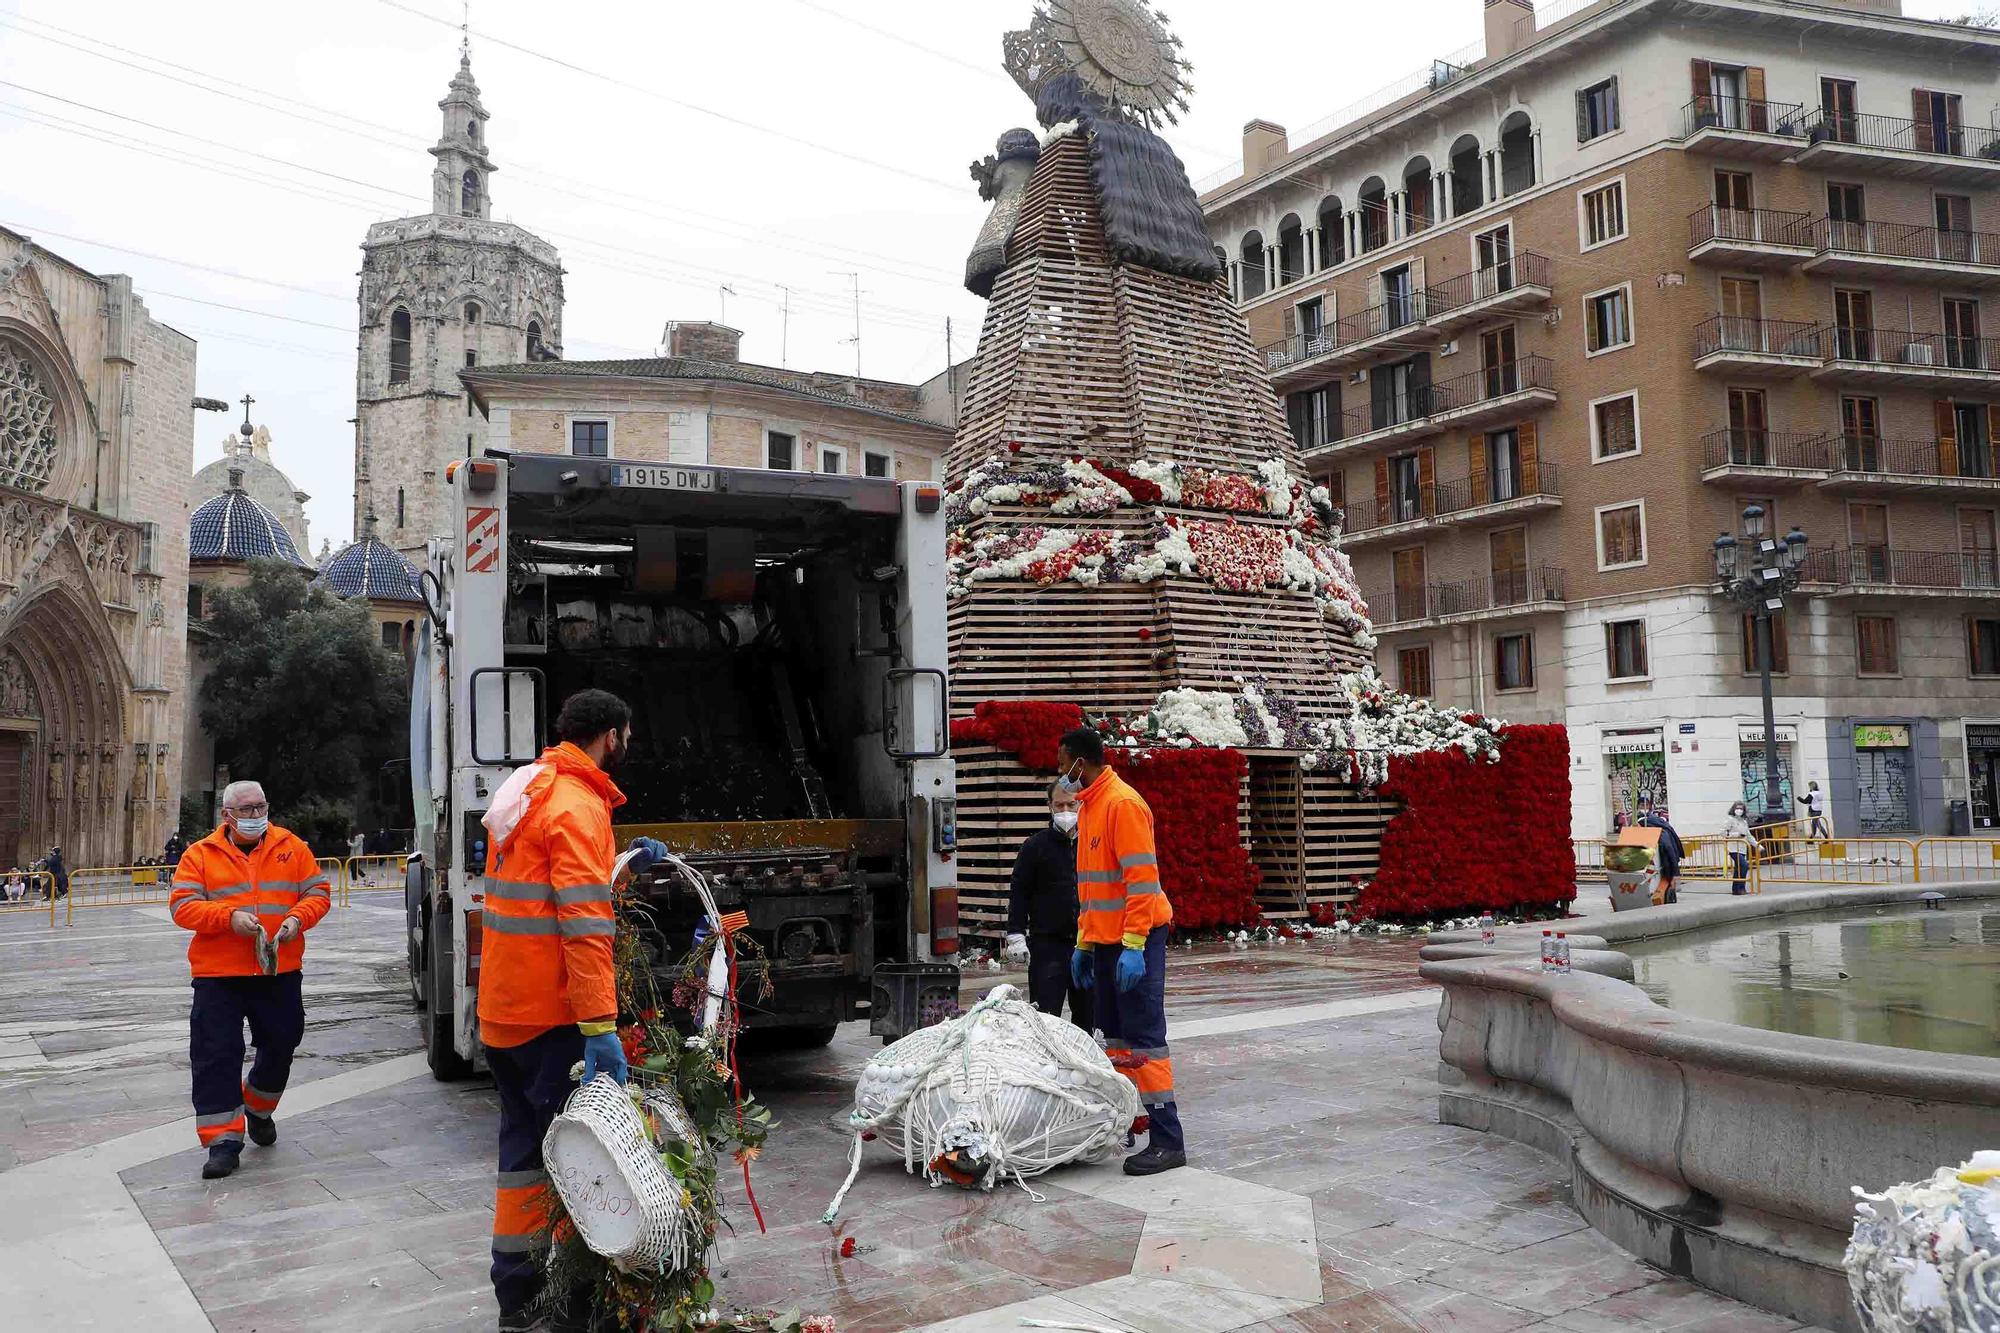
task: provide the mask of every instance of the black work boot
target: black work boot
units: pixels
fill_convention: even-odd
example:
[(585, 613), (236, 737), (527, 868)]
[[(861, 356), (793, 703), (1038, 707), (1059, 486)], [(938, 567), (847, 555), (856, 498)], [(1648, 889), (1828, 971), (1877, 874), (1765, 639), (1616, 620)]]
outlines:
[(255, 1145), (266, 1147), (274, 1145), (277, 1140), (277, 1133), (274, 1118), (246, 1112), (247, 1130), (249, 1138)]
[(1123, 1169), (1126, 1175), (1140, 1176), (1156, 1174), (1185, 1166), (1188, 1160), (1184, 1151), (1149, 1145), (1146, 1149), (1124, 1160)]
[(203, 1179), (217, 1179), (229, 1176), (237, 1169), (240, 1162), (241, 1146), (235, 1143), (219, 1144), (210, 1146), (201, 1174)]

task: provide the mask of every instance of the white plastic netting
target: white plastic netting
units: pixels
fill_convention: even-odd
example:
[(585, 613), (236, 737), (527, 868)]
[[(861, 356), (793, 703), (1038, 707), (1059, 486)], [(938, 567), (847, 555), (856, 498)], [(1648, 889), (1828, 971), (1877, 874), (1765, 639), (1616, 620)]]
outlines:
[(2000, 1152), (1979, 1152), (1959, 1169), (1943, 1168), (1927, 1180), (1893, 1186), (1877, 1195), (1857, 1189), (1856, 1219), (1844, 1262), (1859, 1324), (1870, 1333), (2000, 1333)]
[(1008, 1180), (1023, 1181), (1072, 1161), (1099, 1161), (1121, 1149), (1139, 1110), (1134, 1084), (1112, 1066), (1092, 1038), (1069, 1022), (1039, 1012), (1010, 985), (1000, 985), (964, 1015), (897, 1040), (872, 1058), (861, 1074), (849, 1123), (856, 1132), (847, 1180), (822, 1218), (832, 1221), (858, 1173), (863, 1133), (871, 1132), (903, 1157), (906, 1171), (921, 1169), (935, 1184), (940, 1178), (935, 1164), (948, 1153), (980, 1165), (979, 1185), (987, 1190)]

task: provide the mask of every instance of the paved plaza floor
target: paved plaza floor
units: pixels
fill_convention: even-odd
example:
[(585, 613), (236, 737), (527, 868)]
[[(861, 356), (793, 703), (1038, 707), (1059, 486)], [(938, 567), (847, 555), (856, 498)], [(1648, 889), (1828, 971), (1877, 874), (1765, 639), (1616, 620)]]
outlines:
[[(831, 1313), (846, 1333), (924, 1328), (963, 1333), (1020, 1328), (1023, 1316), (1132, 1333), (1391, 1333), (1403, 1330), (1758, 1333), (1798, 1327), (1702, 1291), (1630, 1258), (1581, 1222), (1554, 1161), (1516, 1144), (1436, 1123), (1436, 996), (1415, 979), (1415, 941), (1322, 939), (1304, 945), (1174, 952), (1170, 966), (1171, 1039), (1192, 1167), (1149, 1180), (1127, 1180), (1114, 1167), (1070, 1170), (990, 1194), (928, 1188), (875, 1144), (835, 1227), (817, 1221), (846, 1171), (845, 1117), (857, 1068), (880, 1046), (851, 1024), (828, 1049), (750, 1059), (746, 1078), (783, 1120), (753, 1178), (769, 1231), (760, 1235), (736, 1186), (716, 1272), (723, 1302)], [(496, 1101), (485, 1080), (438, 1085), (422, 1066), (402, 961), (399, 902), (358, 897), (308, 937), (309, 1026), (272, 1149), (250, 1148), (236, 1177), (202, 1183), (187, 1101), (185, 938), (157, 907), (97, 909), (53, 930), (42, 917), (0, 917), (0, 1291), (8, 1292), (6, 1326), (260, 1333), (492, 1328), (486, 1273)]]

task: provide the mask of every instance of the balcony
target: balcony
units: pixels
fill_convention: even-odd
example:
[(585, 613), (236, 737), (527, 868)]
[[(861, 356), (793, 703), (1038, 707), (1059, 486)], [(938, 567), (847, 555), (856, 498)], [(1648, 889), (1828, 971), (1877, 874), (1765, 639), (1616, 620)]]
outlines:
[(1824, 360), (1813, 377), (1830, 382), (1874, 386), (1908, 386), (1982, 395), (2000, 394), (2000, 339), (1869, 327), (1836, 327), (1821, 329)]
[(1386, 506), (1369, 497), (1348, 504), (1344, 515), (1343, 546), (1352, 548), (1398, 537), (1415, 531), (1455, 525), (1474, 526), (1561, 506), (1558, 466), (1551, 462), (1539, 462), (1522, 467), (1440, 482), (1420, 488), (1417, 496), (1391, 499)]
[(2000, 597), (2000, 559), (1992, 552), (1937, 552), (1905, 550), (1886, 546), (1849, 546), (1809, 552), (1803, 572), (1805, 581), (1826, 586), (1825, 596), (1848, 598), (1892, 596), (1906, 598)]
[(1551, 261), (1541, 254), (1523, 251), (1497, 264), (1477, 269), (1426, 288), (1427, 328), (1439, 335), (1447, 335), (1485, 319), (1540, 308), (1552, 300)]
[(1722, 155), (1734, 160), (1782, 161), (1799, 152), (1806, 142), (1808, 112), (1803, 104), (1706, 95), (1697, 97), (1684, 107), (1684, 145), (1686, 152)]
[(1711, 204), (1690, 213), (1690, 261), (1723, 265), (1733, 268), (1764, 269), (1782, 268), (1811, 259), (1816, 253), (1813, 219), (1808, 213), (1766, 209), (1733, 209)]
[(1424, 290), (1343, 317), (1321, 329), (1289, 338), (1260, 348), (1275, 391), (1282, 393), (1298, 392), (1332, 381), (1344, 372), (1383, 359), (1436, 345), (1443, 337), (1425, 326), (1427, 299)]
[(1416, 588), (1398, 586), (1365, 598), (1378, 617), (1374, 626), (1378, 634), (1407, 632), (1453, 624), (1514, 618), (1562, 610), (1565, 603), (1565, 569), (1555, 566), (1504, 570), (1456, 582), (1431, 582)]
[(1829, 443), (1834, 447), (1830, 474), (1818, 484), (1823, 491), (1851, 494), (1878, 492), (1936, 492), (1992, 495), (2000, 491), (2000, 478), (1989, 442), (1982, 440), (1962, 448), (1959, 442), (1923, 438), (1897, 439), (1848, 433)]
[(1808, 112), (1805, 121), (1806, 146), (1791, 160), (1811, 170), (1860, 169), (1927, 180), (1993, 184), (2000, 181), (2000, 132), (1970, 125), (1940, 127), (1931, 121), (1868, 114), (1834, 113), (1818, 109)]
[(1823, 217), (1813, 223), (1815, 255), (1802, 265), (1805, 271), (1835, 279), (1883, 279), (1942, 284), (1954, 287), (2000, 287), (2000, 234), (1939, 229), (1934, 227), (1882, 222), (1846, 222)]
[(1434, 383), (1424, 388), (1344, 411), (1342, 438), (1315, 457), (1348, 457), (1381, 445), (1426, 437), (1448, 428), (1471, 429), (1525, 415), (1555, 402), (1553, 363), (1546, 356), (1532, 355)]
[(1754, 429), (1721, 429), (1701, 436), (1703, 482), (1752, 484), (1761, 489), (1775, 487), (1791, 488), (1825, 478), (1832, 461), (1833, 445), (1824, 433), (1782, 432)]
[(1722, 371), (1738, 376), (1788, 378), (1821, 368), (1823, 343), (1818, 326), (1803, 322), (1718, 314), (1697, 326), (1695, 333), (1694, 366), (1698, 371)]

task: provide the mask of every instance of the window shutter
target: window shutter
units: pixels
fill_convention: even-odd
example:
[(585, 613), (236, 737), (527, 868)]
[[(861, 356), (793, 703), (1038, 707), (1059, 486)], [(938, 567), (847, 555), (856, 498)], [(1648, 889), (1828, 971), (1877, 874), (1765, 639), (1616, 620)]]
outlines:
[(1934, 417), (1937, 439), (1938, 464), (1940, 475), (1951, 476), (1958, 474), (1958, 450), (1956, 436), (1956, 416), (1954, 404), (1947, 400), (1939, 400), (1934, 403)]
[(1745, 121), (1750, 130), (1767, 133), (1770, 128), (1766, 96), (1765, 70), (1761, 67), (1747, 67), (1744, 72), (1745, 95), (1749, 104)]
[(1421, 513), (1428, 518), (1436, 513), (1435, 490), (1436, 486), (1435, 449), (1426, 446), (1418, 451), (1418, 463), (1420, 506)]
[(1425, 261), (1423, 256), (1415, 256), (1409, 262), (1412, 309), (1416, 319), (1427, 318), (1426, 277)]
[(1536, 422), (1524, 421), (1519, 426), (1517, 448), (1520, 459), (1523, 495), (1534, 495), (1539, 493), (1538, 480)]
[(1471, 501), (1472, 505), (1482, 505), (1488, 502), (1488, 466), (1485, 434), (1481, 432), (1470, 435), (1468, 443)]
[(1930, 118), (1929, 93), (1919, 88), (1912, 91), (1912, 118), (1914, 122), (1916, 150), (1922, 152), (1936, 151)]
[(1281, 329), (1283, 338), (1288, 342), (1296, 337), (1298, 330), (1297, 306), (1287, 305), (1281, 313)]
[(1387, 460), (1379, 459), (1374, 462), (1374, 481), (1376, 518), (1375, 525), (1379, 526), (1387, 522), (1391, 509), (1389, 467)]
[(1386, 326), (1385, 316), (1381, 308), (1385, 303), (1384, 279), (1378, 273), (1369, 276), (1367, 283), (1366, 309), (1371, 313), (1364, 317), (1375, 321), (1374, 327), (1364, 330), (1361, 336), (1371, 336)]
[(1691, 63), (1693, 94), (1693, 108), (1696, 118), (1696, 128), (1700, 128), (1702, 115), (1713, 117), (1715, 110), (1712, 92), (1712, 74), (1710, 62), (1702, 59), (1693, 59)]
[(1616, 129), (1622, 126), (1622, 115), (1619, 98), (1619, 80), (1614, 76), (1608, 83), (1608, 116), (1607, 129)]
[(1576, 124), (1577, 139), (1579, 143), (1587, 142), (1590, 137), (1588, 119), (1589, 89), (1577, 91), (1575, 96)]
[(1306, 410), (1306, 396), (1302, 394), (1291, 394), (1286, 397), (1285, 402), (1287, 420), (1291, 435), (1295, 443), (1303, 443), (1305, 434)]
[(1327, 489), (1330, 503), (1334, 509), (1342, 509), (1346, 505), (1344, 469), (1337, 468), (1323, 479), (1322, 483)]
[(1429, 392), (1432, 381), (1431, 375), (1430, 352), (1418, 354), (1411, 362), (1411, 389), (1418, 413), (1428, 415), (1433, 408), (1429, 400)]
[(1947, 127), (1955, 143), (1946, 147), (1948, 151), (1959, 151), (1956, 141), (1962, 128), (1961, 117), (1961, 99), (1955, 95), (1945, 98), (1945, 103)]
[(1392, 378), (1387, 367), (1378, 365), (1369, 372), (1371, 420), (1373, 429), (1381, 429), (1390, 423), (1390, 407), (1393, 396)]
[(1987, 436), (1989, 460), (1994, 449), (2000, 449), (2000, 404), (1988, 405), (1988, 432)]

